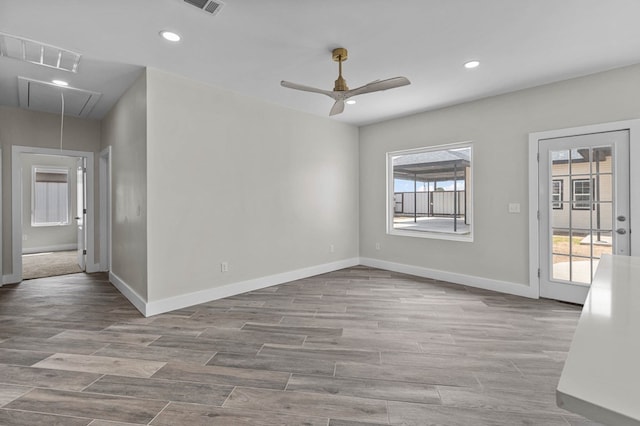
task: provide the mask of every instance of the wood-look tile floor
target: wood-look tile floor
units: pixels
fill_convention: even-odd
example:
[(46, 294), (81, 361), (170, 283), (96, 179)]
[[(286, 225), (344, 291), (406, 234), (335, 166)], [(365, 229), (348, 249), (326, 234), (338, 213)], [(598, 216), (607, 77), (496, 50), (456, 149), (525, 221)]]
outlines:
[(532, 300), (364, 267), (355, 267), (256, 291), (149, 318), (142, 317), (107, 281), (105, 274), (81, 274), (33, 280), (0, 288), (0, 424), (5, 425), (259, 425), (322, 425), (326, 426), (401, 425), (596, 425), (555, 406), (555, 389), (580, 312), (579, 307), (548, 300)]

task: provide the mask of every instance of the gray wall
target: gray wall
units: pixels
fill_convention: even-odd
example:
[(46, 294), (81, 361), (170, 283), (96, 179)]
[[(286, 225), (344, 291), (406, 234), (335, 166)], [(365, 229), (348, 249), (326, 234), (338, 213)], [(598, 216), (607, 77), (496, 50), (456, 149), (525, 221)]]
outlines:
[[(148, 302), (246, 280), (359, 256), (520, 284), (528, 285), (528, 195), (527, 154), (528, 132), (532, 132), (636, 118), (640, 112), (640, 64), (389, 121), (358, 128), (248, 98), (156, 70), (146, 70), (102, 122), (68, 118), (65, 122), (65, 149), (99, 152), (100, 147), (113, 146), (113, 247), (112, 270)], [(469, 140), (474, 141), (474, 241), (470, 243), (392, 236), (385, 233), (385, 152)], [(0, 141), (3, 152), (3, 234), (4, 274), (11, 273), (11, 145), (58, 147), (59, 116), (0, 106)], [(521, 203), (521, 214), (508, 214), (507, 205), (511, 202)], [(231, 270), (222, 274), (218, 265), (227, 260)]]
[[(363, 127), (360, 132), (360, 256), (415, 266), (528, 285), (528, 133), (532, 132), (637, 118), (640, 114), (640, 65), (624, 68), (490, 98)], [(474, 141), (474, 242), (457, 242), (387, 235), (385, 231), (386, 195), (385, 152), (470, 140)], [(509, 214), (507, 208), (510, 202), (521, 203), (521, 214)], [(376, 241), (381, 243), (381, 250), (375, 250)]]
[(112, 222), (112, 246), (111, 271), (126, 283), (145, 300), (147, 299), (147, 128), (147, 90), (146, 73), (143, 72), (136, 82), (132, 85), (103, 120), (101, 139), (102, 147), (112, 146), (111, 162), (112, 166), (112, 204), (111, 208)]
[[(60, 116), (58, 115), (0, 106), (0, 145), (2, 149), (2, 213), (3, 275), (12, 274), (12, 217), (11, 208), (12, 204), (11, 177), (11, 146), (14, 145), (47, 148), (60, 148)], [(100, 145), (100, 121), (65, 117), (63, 148), (69, 150), (98, 152)], [(94, 241), (98, 241), (97, 228)], [(97, 178), (94, 188), (97, 194)]]
[[(229, 92), (156, 70), (148, 69), (148, 141), (147, 145), (149, 302), (241, 281), (352, 258), (358, 257), (358, 129), (326, 118), (313, 116)], [(221, 261), (229, 261), (229, 272), (221, 273)]]
[[(49, 250), (56, 246), (68, 246), (70, 250), (72, 245), (77, 247), (78, 235), (76, 221), (72, 218), (76, 216), (77, 199), (76, 194), (76, 158), (69, 157), (29, 154), (22, 154), (22, 166), (23, 232), (22, 253), (32, 253), (44, 250)], [(67, 169), (69, 173), (68, 178), (70, 204), (69, 211), (70, 221), (68, 225), (46, 226), (31, 226), (33, 177), (32, 170), (33, 166), (56, 167)]]

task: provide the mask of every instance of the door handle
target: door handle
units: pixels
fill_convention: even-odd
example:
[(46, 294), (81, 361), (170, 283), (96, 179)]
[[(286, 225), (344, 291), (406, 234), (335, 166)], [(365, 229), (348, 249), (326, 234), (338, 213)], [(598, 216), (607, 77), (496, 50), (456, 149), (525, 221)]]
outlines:
[(627, 233), (626, 229), (622, 228), (618, 228), (615, 232), (621, 235), (623, 235)]

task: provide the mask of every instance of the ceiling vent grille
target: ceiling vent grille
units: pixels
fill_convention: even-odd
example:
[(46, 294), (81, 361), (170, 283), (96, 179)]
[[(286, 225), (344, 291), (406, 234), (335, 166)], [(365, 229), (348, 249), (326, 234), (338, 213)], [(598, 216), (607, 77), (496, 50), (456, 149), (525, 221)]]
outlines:
[(20, 37), (4, 33), (0, 33), (0, 56), (3, 56), (28, 62), (47, 67), (77, 73), (78, 67), (81, 55), (72, 51)]
[(184, 0), (184, 2), (196, 7), (210, 14), (214, 15), (218, 14), (224, 5), (224, 3), (218, 0)]

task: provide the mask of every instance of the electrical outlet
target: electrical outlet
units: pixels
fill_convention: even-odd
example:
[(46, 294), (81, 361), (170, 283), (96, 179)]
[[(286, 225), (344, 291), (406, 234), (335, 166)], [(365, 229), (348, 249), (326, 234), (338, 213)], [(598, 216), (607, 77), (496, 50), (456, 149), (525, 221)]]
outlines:
[(332, 254), (335, 250), (335, 248), (333, 244), (331, 244), (330, 247), (330, 251)]
[(376, 242), (375, 244), (375, 248), (376, 250), (380, 250), (381, 248), (381, 246), (379, 242)]
[(520, 213), (520, 204), (518, 203), (509, 203), (508, 205), (508, 209), (509, 213)]
[(225, 261), (220, 264), (221, 268), (221, 272), (228, 272), (229, 270), (229, 266), (228, 262)]

